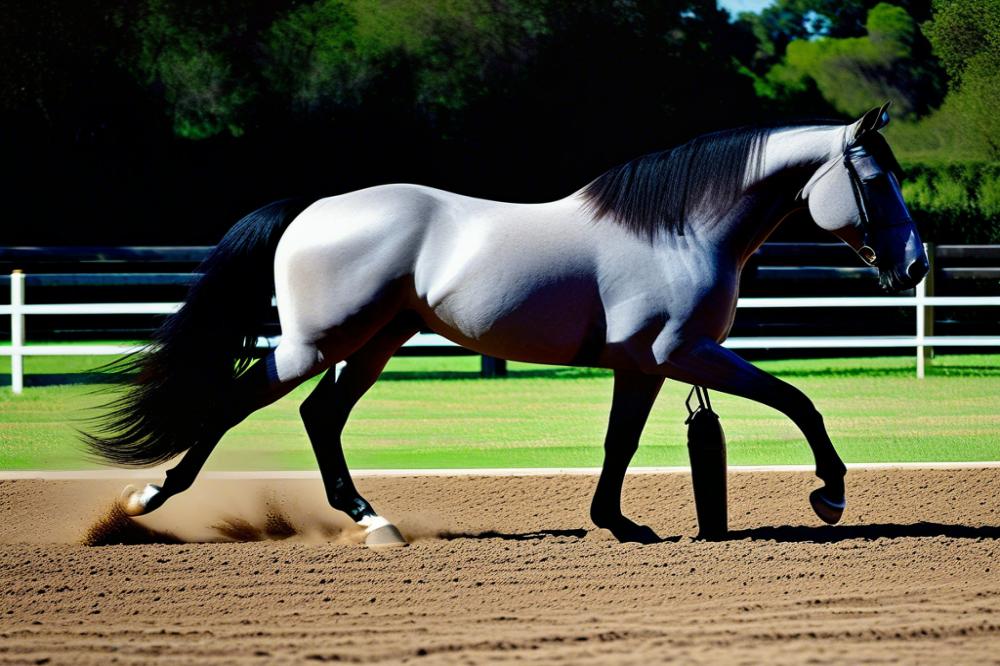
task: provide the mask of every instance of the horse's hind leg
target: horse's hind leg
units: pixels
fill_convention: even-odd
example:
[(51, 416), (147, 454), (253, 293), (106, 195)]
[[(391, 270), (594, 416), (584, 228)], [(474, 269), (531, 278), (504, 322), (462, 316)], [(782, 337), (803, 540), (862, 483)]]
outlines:
[(356, 489), (344, 458), (341, 437), (350, 413), (358, 401), (374, 383), (391, 356), (402, 344), (418, 330), (418, 322), (404, 315), (384, 328), (348, 359), (338, 378), (333, 371), (328, 371), (314, 390), (301, 405), (300, 412), (316, 456), (330, 505), (334, 508), (346, 513), (357, 523), (366, 528), (368, 545), (393, 545), (406, 543), (393, 526), (378, 514)]
[(814, 510), (823, 521), (832, 524), (839, 521), (845, 507), (844, 479), (846, 468), (836, 451), (827, 433), (822, 417), (807, 396), (796, 388), (755, 367), (731, 351), (711, 340), (702, 339), (688, 344), (671, 354), (663, 369), (664, 374), (672, 378), (754, 400), (774, 408), (788, 416), (803, 432), (814, 455), (817, 476), (825, 483), (825, 487), (815, 490), (809, 497)]
[(332, 364), (333, 358), (324, 355), (315, 346), (283, 340), (276, 349), (258, 362), (234, 382), (232, 392), (226, 396), (221, 396), (216, 419), (202, 425), (200, 434), (178, 464), (167, 472), (162, 487), (150, 484), (140, 492), (131, 487), (126, 488), (122, 496), (123, 508), (130, 515), (141, 515), (153, 511), (171, 497), (189, 488), (219, 441), (225, 433), (255, 411), (279, 399), (307, 379), (321, 372)]
[(638, 447), (641, 434), (653, 404), (664, 381), (662, 377), (621, 370), (615, 370), (612, 405), (604, 447), (605, 453), (604, 462), (591, 507), (591, 520), (599, 527), (606, 528), (621, 541), (654, 542), (660, 540), (650, 528), (635, 523), (624, 516), (621, 511), (620, 500), (624, 478), (629, 464)]

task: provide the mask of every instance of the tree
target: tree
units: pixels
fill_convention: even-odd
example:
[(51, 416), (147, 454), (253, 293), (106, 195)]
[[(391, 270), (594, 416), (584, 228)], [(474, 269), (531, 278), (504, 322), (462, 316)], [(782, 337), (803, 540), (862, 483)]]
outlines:
[(880, 100), (893, 100), (897, 115), (911, 118), (924, 114), (939, 103), (943, 95), (943, 78), (940, 69), (929, 55), (929, 45), (920, 33), (916, 22), (903, 8), (881, 2), (870, 10), (865, 26), (867, 34), (862, 37), (799, 39), (788, 44), (785, 59), (768, 72), (758, 87), (758, 92), (771, 97), (793, 96), (808, 91), (811, 82), (829, 103), (840, 112), (851, 116), (859, 114)]
[(490, 2), (483, 0), (430, 0), (420, 3), (378, 0), (323, 0), (298, 6), (277, 19), (268, 31), (264, 67), (273, 90), (290, 98), (294, 109), (311, 113), (359, 105), (372, 88), (389, 84), (412, 95), (411, 103), (428, 115), (465, 109), (471, 101), (487, 93), (501, 66), (522, 65), (534, 39), (545, 31), (545, 19), (540, 3)]
[(17, 194), (7, 217), (30, 219), (7, 242), (117, 243), (212, 242), (235, 218), (270, 199), (299, 194), (331, 194), (383, 182), (415, 181), (490, 198), (534, 200), (563, 196), (617, 162), (683, 141), (699, 133), (765, 119), (767, 110), (755, 100), (751, 79), (737, 69), (734, 53), (754, 46), (713, 0), (218, 0), (96, 0), (78, 4), (40, 0), (14, 3), (6, 12), (0, 49), (12, 66), (0, 72), (4, 182)]
[[(864, 36), (867, 32), (866, 23), (869, 11), (883, 0), (777, 0), (758, 13), (741, 13), (738, 18), (740, 25), (755, 36), (758, 46), (751, 59), (740, 60), (757, 74), (763, 74), (784, 56), (788, 45), (793, 41), (814, 39), (819, 37), (844, 38)], [(919, 23), (930, 17), (930, 0), (896, 0), (893, 4), (902, 8)]]
[(132, 39), (131, 47), (123, 52), (122, 62), (140, 82), (161, 94), (177, 136), (193, 139), (207, 138), (223, 133), (238, 137), (245, 131), (250, 103), (259, 91), (253, 47), (260, 19), (268, 22), (269, 16), (263, 3), (246, 0), (229, 0), (207, 3), (196, 0), (146, 0), (124, 13), (122, 21), (129, 28)]
[(950, 77), (948, 96), (941, 112), (951, 118), (950, 124), (972, 140), (981, 142), (987, 147), (989, 158), (1000, 159), (1000, 30), (1000, 0), (936, 0), (934, 17), (923, 28)]

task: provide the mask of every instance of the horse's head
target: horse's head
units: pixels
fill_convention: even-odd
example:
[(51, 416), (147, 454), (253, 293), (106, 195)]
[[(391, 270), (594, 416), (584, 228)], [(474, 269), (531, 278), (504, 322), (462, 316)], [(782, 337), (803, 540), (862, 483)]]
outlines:
[(802, 194), (817, 225), (833, 233), (854, 249), (865, 262), (879, 270), (880, 282), (884, 288), (895, 291), (912, 288), (927, 274), (929, 263), (915, 225), (903, 200), (899, 184), (901, 169), (886, 141), (878, 131), (889, 122), (887, 104), (868, 112), (858, 121), (847, 128), (844, 152), (818, 169), (803, 189)]

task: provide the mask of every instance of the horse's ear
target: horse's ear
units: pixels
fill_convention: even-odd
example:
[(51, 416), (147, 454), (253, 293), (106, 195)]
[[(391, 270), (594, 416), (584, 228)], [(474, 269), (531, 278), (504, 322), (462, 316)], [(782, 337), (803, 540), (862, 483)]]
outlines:
[(886, 101), (881, 107), (877, 107), (870, 110), (863, 115), (861, 119), (854, 124), (854, 130), (851, 142), (855, 143), (861, 139), (867, 132), (877, 131), (885, 127), (889, 121), (888, 109), (891, 105), (891, 101)]

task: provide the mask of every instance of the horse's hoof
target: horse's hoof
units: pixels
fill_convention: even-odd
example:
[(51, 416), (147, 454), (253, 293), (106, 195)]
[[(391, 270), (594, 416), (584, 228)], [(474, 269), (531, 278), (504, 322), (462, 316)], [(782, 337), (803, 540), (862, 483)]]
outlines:
[(645, 525), (641, 525), (623, 516), (619, 515), (613, 519), (601, 518), (594, 520), (594, 524), (601, 529), (607, 529), (620, 543), (637, 543), (646, 545), (659, 543), (664, 540), (651, 528)]
[(395, 526), (390, 523), (385, 524), (366, 531), (365, 545), (369, 547), (377, 549), (403, 547), (408, 545), (408, 543)]
[(840, 520), (846, 507), (846, 501), (835, 502), (824, 496), (822, 487), (811, 492), (809, 498), (812, 507), (817, 516), (826, 523), (830, 525), (837, 524)]
[(124, 488), (120, 496), (120, 506), (123, 512), (129, 516), (137, 516), (143, 514), (144, 508), (141, 502), (139, 489), (130, 484)]
[(123, 490), (120, 497), (120, 506), (125, 514), (133, 517), (142, 515), (147, 512), (147, 509), (150, 499), (160, 492), (160, 488), (152, 484), (147, 484), (141, 491), (134, 486), (130, 485), (126, 486)]

